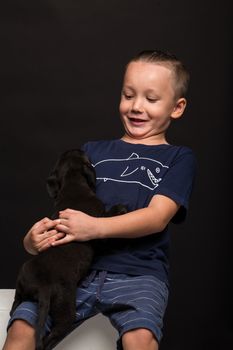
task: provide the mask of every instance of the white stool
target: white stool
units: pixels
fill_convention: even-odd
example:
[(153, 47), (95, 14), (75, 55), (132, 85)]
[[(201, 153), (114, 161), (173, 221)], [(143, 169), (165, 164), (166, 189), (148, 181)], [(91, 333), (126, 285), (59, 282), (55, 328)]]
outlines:
[[(102, 315), (98, 315), (90, 319), (85, 322), (79, 327), (69, 335), (58, 345), (57, 344), (56, 350), (115, 350), (116, 346), (117, 336), (118, 338), (117, 332), (111, 325), (107, 318)], [(15, 290), (13, 289), (0, 289), (0, 349), (2, 349), (6, 336), (6, 329), (7, 323), (9, 319), (9, 312), (13, 301)]]

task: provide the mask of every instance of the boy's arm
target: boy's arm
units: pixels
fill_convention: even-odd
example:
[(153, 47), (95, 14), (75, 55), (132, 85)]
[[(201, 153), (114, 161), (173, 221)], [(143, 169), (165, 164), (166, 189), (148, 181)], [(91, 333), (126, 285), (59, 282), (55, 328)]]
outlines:
[(161, 195), (154, 195), (148, 207), (136, 210), (132, 212), (125, 214), (121, 216), (117, 216), (109, 218), (98, 218), (98, 238), (135, 238), (145, 236), (154, 233), (163, 231), (173, 217), (179, 209), (179, 205), (172, 200), (168, 197)]
[(152, 199), (148, 207), (121, 215), (112, 217), (95, 218), (81, 212), (69, 209), (60, 212), (60, 223), (56, 227), (57, 230), (67, 235), (64, 238), (55, 240), (50, 244), (54, 246), (67, 243), (74, 240), (81, 241), (87, 241), (93, 239), (116, 238), (135, 238), (145, 236), (153, 233), (160, 232), (164, 229), (179, 209), (179, 205), (168, 197), (161, 195), (155, 195)]

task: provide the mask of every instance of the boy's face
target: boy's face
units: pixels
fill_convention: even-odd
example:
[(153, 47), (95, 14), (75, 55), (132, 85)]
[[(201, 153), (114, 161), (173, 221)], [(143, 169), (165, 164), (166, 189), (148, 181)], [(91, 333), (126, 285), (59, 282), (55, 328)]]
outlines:
[(122, 121), (126, 132), (123, 139), (134, 143), (155, 144), (166, 143), (165, 132), (169, 125), (172, 118), (178, 118), (182, 114), (185, 107), (177, 114), (178, 102), (175, 98), (173, 86), (174, 83), (171, 70), (168, 68), (158, 64), (138, 61), (129, 63), (126, 71), (124, 79), (120, 104), (119, 108)]

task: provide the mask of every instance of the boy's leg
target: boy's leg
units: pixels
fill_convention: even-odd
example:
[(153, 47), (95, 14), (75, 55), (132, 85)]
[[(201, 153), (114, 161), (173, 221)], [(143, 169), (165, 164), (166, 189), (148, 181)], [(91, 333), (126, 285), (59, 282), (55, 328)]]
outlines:
[(3, 347), (3, 350), (35, 350), (35, 331), (33, 327), (23, 320), (15, 320), (12, 324), (8, 331), (7, 337), (5, 343)]
[[(35, 328), (37, 321), (38, 314), (37, 307), (37, 303), (28, 301), (24, 301), (15, 310), (8, 323), (7, 336), (3, 350), (30, 350), (35, 349)], [(45, 332), (49, 332), (51, 325), (51, 319), (52, 318), (48, 317), (45, 327)]]
[(107, 273), (105, 280), (100, 292), (99, 299), (99, 308), (104, 315), (108, 316), (111, 322), (119, 333), (118, 350), (158, 350), (160, 341), (162, 337), (163, 319), (167, 304), (168, 298), (168, 289), (165, 283), (152, 276), (136, 276), (113, 273)]

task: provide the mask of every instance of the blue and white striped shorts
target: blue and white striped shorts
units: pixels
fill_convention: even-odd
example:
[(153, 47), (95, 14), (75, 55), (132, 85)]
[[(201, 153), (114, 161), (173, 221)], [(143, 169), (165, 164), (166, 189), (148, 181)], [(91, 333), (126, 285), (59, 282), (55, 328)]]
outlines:
[[(77, 289), (76, 300), (76, 321), (71, 331), (77, 327), (84, 321), (100, 312), (109, 318), (112, 324), (119, 331), (118, 349), (122, 349), (121, 338), (124, 333), (131, 330), (139, 328), (145, 328), (150, 330), (154, 335), (159, 343), (162, 337), (163, 319), (167, 304), (168, 298), (168, 289), (166, 284), (153, 276), (134, 276), (115, 273), (111, 273), (104, 271), (93, 271), (80, 285)], [(33, 326), (35, 326), (37, 318), (37, 304), (32, 302), (23, 302), (15, 311), (10, 320), (8, 326), (9, 327), (15, 319), (23, 319)], [(49, 316), (45, 328), (45, 332), (49, 332), (52, 326), (52, 321)]]

